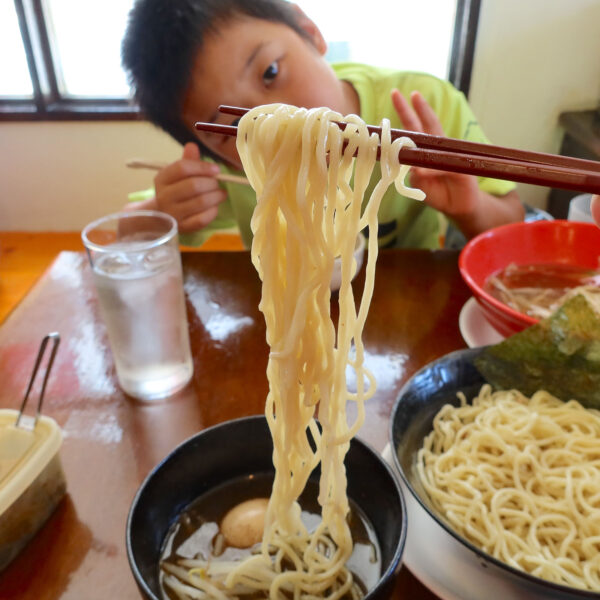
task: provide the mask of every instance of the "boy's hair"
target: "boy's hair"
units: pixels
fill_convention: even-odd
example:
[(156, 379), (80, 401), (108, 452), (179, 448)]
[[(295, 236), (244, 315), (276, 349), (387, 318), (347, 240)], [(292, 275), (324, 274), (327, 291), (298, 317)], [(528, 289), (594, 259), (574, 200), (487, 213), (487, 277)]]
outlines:
[(130, 12), (126, 31), (122, 44), (122, 64), (134, 93), (134, 98), (147, 118), (160, 127), (182, 144), (192, 141), (198, 143), (204, 153), (215, 158), (198, 140), (192, 133), (192, 124), (184, 122), (182, 115), (184, 98), (190, 84), (195, 60), (206, 36), (217, 33), (222, 24), (236, 17), (251, 17), (285, 24), (306, 38), (304, 30), (299, 26), (295, 9), (285, 0), (137, 0)]

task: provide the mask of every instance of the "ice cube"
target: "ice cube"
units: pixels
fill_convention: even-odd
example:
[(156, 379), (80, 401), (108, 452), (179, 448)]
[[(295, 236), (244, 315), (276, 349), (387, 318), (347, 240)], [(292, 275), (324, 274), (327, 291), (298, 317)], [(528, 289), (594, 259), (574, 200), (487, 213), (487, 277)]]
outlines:
[(171, 248), (165, 247), (159, 247), (149, 251), (145, 256), (143, 260), (143, 268), (147, 271), (155, 272), (167, 268), (174, 258), (174, 254)]
[(134, 267), (130, 258), (126, 253), (113, 253), (102, 257), (96, 262), (96, 270), (101, 273), (111, 276), (112, 275), (124, 275), (132, 271)]

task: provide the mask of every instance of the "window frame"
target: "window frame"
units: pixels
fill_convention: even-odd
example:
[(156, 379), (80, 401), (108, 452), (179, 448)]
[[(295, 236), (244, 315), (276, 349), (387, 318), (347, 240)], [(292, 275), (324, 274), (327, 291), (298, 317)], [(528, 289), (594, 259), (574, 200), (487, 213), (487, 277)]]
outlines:
[(24, 47), (33, 90), (33, 98), (0, 99), (0, 121), (61, 120), (135, 120), (141, 119), (138, 107), (128, 98), (81, 98), (62, 95), (58, 83), (58, 76), (53, 59), (50, 39), (44, 13), (43, 0), (14, 0), (15, 7)]
[[(33, 89), (33, 98), (0, 98), (0, 121), (55, 121), (140, 120), (144, 117), (133, 101), (127, 98), (76, 98), (61, 95), (58, 83), (58, 77), (52, 55), (51, 43), (44, 15), (43, 0), (13, 0), (17, 15)], [(457, 4), (448, 75), (449, 80), (468, 97), (473, 62), (481, 0), (457, 0)]]
[(453, 37), (448, 74), (448, 80), (468, 97), (470, 88), (481, 4), (481, 0), (457, 0), (457, 5)]

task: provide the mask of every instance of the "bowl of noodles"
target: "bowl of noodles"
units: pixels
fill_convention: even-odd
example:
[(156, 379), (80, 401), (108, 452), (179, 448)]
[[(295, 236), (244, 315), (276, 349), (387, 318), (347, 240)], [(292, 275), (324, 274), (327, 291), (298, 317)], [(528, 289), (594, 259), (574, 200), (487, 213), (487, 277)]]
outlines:
[(469, 241), (462, 250), (459, 259), (459, 267), (462, 277), (469, 287), (488, 321), (502, 335), (507, 336), (531, 326), (550, 314), (564, 299), (571, 289), (581, 287), (598, 287), (600, 283), (600, 229), (591, 223), (556, 220), (514, 223), (503, 226), (485, 232)]
[[(305, 528), (279, 547), (261, 548), (260, 541), (243, 548), (249, 541), (234, 538), (244, 533), (244, 520), (233, 524), (233, 534), (228, 533), (228, 516), (245, 503), (269, 499), (273, 485), (273, 443), (264, 415), (229, 421), (204, 430), (181, 444), (150, 473), (135, 496), (127, 522), (127, 549), (131, 570), (144, 597), (149, 599), (182, 598), (269, 598), (269, 587), (279, 575), (281, 584), (273, 597), (286, 598), (293, 587), (294, 577), (311, 578), (309, 573), (298, 574), (290, 569), (292, 562), (323, 562), (323, 554), (336, 554), (335, 544), (324, 535), (310, 544), (307, 534), (318, 529), (320, 519), (318, 501), (320, 468), (313, 470), (296, 509)], [(352, 536), (353, 547), (343, 575), (325, 585), (316, 575), (312, 584), (315, 597), (331, 597), (350, 573), (353, 581), (343, 598), (386, 598), (400, 565), (406, 533), (406, 516), (403, 499), (395, 476), (379, 455), (366, 444), (355, 438), (351, 442), (346, 461), (350, 512), (346, 520)], [(267, 561), (275, 565), (274, 569), (266, 568), (262, 551), (268, 552)], [(313, 564), (313, 573), (320, 570)]]
[[(553, 599), (597, 598), (600, 591), (600, 555), (598, 544), (600, 529), (600, 412), (588, 409), (575, 401), (563, 402), (541, 390), (528, 397), (517, 391), (493, 391), (476, 366), (486, 347), (456, 351), (437, 360), (417, 372), (403, 387), (393, 409), (390, 428), (391, 460), (401, 476), (410, 526), (404, 561), (408, 568), (442, 597), (488, 597), (492, 588), (494, 598)], [(419, 537), (409, 535), (417, 527)]]

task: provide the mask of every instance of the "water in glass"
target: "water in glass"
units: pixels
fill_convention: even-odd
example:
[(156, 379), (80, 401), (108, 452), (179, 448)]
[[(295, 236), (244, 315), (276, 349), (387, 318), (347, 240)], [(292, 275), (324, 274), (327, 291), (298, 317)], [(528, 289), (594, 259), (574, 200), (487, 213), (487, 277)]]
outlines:
[(120, 384), (127, 393), (139, 399), (150, 400), (164, 397), (183, 387), (190, 379), (193, 368), (190, 349), (183, 292), (180, 256), (174, 247), (162, 246), (146, 252), (110, 252), (98, 258), (93, 268), (102, 313), (106, 324)]

